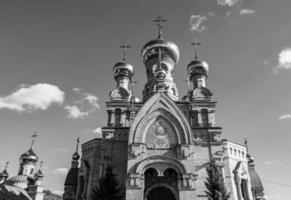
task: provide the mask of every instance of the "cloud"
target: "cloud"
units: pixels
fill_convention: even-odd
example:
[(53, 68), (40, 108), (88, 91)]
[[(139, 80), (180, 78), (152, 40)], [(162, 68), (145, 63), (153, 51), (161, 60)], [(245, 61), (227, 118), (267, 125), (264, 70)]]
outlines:
[(287, 47), (285, 48), (279, 53), (278, 58), (278, 65), (272, 70), (276, 73), (280, 70), (287, 69), (291, 69), (291, 48)]
[(0, 109), (7, 109), (20, 112), (31, 112), (37, 110), (45, 110), (53, 104), (57, 104), (61, 105), (65, 98), (65, 93), (58, 88), (57, 86), (45, 83), (40, 83), (33, 85), (27, 85), (23, 84), (14, 92), (6, 96), (0, 98)]
[(248, 9), (241, 9), (240, 11), (240, 15), (252, 15), (256, 13), (256, 10)]
[(227, 6), (231, 7), (237, 4), (238, 3), (244, 1), (242, 0), (217, 0), (217, 4), (223, 6)]
[(100, 109), (100, 105), (98, 103), (98, 97), (90, 93), (81, 93), (81, 90), (78, 88), (74, 88), (73, 91), (75, 91), (78, 95), (78, 99), (73, 102), (73, 104), (69, 105), (69, 104), (64, 107), (67, 112), (68, 112), (67, 117), (71, 119), (82, 119), (89, 116), (98, 109)]
[(193, 32), (202, 32), (207, 28), (203, 25), (204, 24), (202, 23), (207, 21), (207, 17), (206, 16), (196, 15), (191, 15), (190, 18), (190, 27), (191, 25), (190, 30)]
[(68, 171), (68, 168), (58, 168), (52, 171), (52, 173), (56, 175), (66, 175)]
[(283, 114), (285, 115), (281, 115), (279, 118), (279, 120), (284, 120), (291, 119), (291, 114)]
[(102, 132), (101, 127), (99, 127), (95, 129), (94, 128), (93, 133), (101, 134)]

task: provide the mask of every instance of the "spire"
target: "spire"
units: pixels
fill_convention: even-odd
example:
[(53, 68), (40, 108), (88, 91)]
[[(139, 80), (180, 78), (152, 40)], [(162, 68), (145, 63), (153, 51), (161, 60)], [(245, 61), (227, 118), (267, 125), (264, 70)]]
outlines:
[(8, 172), (7, 171), (7, 167), (8, 169), (9, 162), (7, 161), (5, 165), (5, 166), (4, 170), (0, 173), (0, 185), (3, 184), (5, 184), (6, 181), (9, 176)]
[(79, 136), (76, 140), (76, 150), (72, 157), (73, 161), (78, 161), (80, 158), (80, 156), (78, 152), (80, 140)]
[(193, 43), (190, 44), (194, 47), (194, 50), (195, 60), (198, 60), (197, 47), (201, 45), (202, 45), (202, 43), (197, 41), (197, 38), (195, 38)]
[(32, 140), (31, 147), (30, 147), (32, 150), (35, 143), (35, 140), (38, 136), (36, 132), (36, 130), (31, 136)]
[(247, 154), (248, 152), (248, 141), (246, 137), (244, 140), (244, 144), (246, 148)]
[(126, 61), (127, 56), (126, 58), (127, 49), (130, 48), (131, 48), (131, 46), (126, 44), (123, 45), (119, 47), (123, 49), (123, 56), (122, 60), (125, 61)]
[(167, 21), (165, 20), (167, 19), (165, 19), (160, 15), (154, 20), (152, 21), (155, 22), (157, 24), (158, 28), (158, 39), (163, 39), (162, 36), (162, 30), (163, 28), (162, 23)]

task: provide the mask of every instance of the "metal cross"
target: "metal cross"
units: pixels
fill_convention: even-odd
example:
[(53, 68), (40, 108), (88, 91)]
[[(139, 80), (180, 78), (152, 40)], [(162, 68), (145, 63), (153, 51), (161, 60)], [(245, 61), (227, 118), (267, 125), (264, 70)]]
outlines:
[(80, 141), (80, 137), (78, 137), (76, 141), (77, 142), (76, 147), (76, 152), (78, 152), (78, 149)]
[(35, 138), (39, 137), (38, 136), (36, 132), (36, 131), (31, 135), (32, 139), (31, 148), (33, 148), (35, 142)]
[(248, 141), (245, 137), (244, 142), (245, 146), (247, 151), (248, 151)]
[(194, 47), (195, 60), (199, 59), (198, 58), (197, 51), (197, 47), (201, 45), (202, 45), (202, 43), (197, 41), (197, 38), (195, 38), (194, 42), (190, 44)]
[(162, 39), (162, 31), (163, 25), (162, 27), (162, 22), (166, 22), (166, 18), (165, 20), (160, 14), (155, 20), (152, 21), (155, 22), (157, 24), (158, 28), (158, 38), (161, 39)]
[(7, 170), (9, 163), (9, 161), (7, 161), (5, 166), (5, 170)]
[(119, 47), (123, 49), (123, 59), (121, 60), (126, 61), (126, 57), (127, 49), (132, 47), (129, 45), (123, 44), (125, 45), (123, 45)]

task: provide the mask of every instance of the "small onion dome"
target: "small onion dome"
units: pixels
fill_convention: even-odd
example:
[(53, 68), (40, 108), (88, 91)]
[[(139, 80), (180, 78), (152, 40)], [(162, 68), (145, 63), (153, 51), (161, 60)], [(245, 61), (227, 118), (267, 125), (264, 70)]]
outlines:
[(21, 155), (20, 158), (21, 161), (36, 162), (38, 161), (38, 157), (34, 152), (32, 148), (29, 149), (29, 150)]
[(44, 176), (43, 172), (42, 172), (40, 168), (35, 174), (36, 175), (34, 175), (36, 179), (43, 178)]
[(176, 63), (178, 62), (180, 55), (179, 49), (177, 45), (175, 43), (161, 39), (155, 39), (146, 43), (143, 47), (141, 52), (141, 56), (143, 60), (144, 64), (152, 55), (158, 55), (158, 50), (156, 50), (154, 49), (160, 48), (170, 56), (174, 61)]
[(78, 170), (80, 169), (76, 168), (71, 168), (68, 173), (66, 178), (65, 183), (64, 185), (67, 186), (77, 186), (78, 184)]
[(72, 158), (74, 161), (78, 161), (80, 158), (80, 154), (79, 156), (78, 152), (75, 152), (72, 157)]
[(209, 72), (209, 66), (207, 62), (198, 60), (193, 60), (188, 66), (187, 68), (189, 73), (192, 74), (203, 75), (207, 76)]
[(0, 180), (2, 178), (6, 179), (10, 176), (9, 175), (6, 169), (4, 169), (0, 174)]
[(114, 75), (115, 77), (121, 75), (125, 76), (130, 77), (133, 75), (134, 71), (134, 69), (132, 65), (124, 62), (119, 62), (115, 64), (113, 68)]

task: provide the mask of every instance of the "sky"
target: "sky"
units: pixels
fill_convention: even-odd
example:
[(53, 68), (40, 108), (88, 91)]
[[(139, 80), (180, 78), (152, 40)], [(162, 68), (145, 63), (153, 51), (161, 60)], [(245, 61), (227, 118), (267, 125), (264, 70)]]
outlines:
[(10, 162), (8, 171), (12, 177), (17, 173), (20, 155), (29, 149), (33, 132), (38, 132), (34, 148), (40, 160), (44, 160), (45, 188), (57, 193), (63, 192), (63, 183), (74, 151), (77, 136), (83, 143), (100, 135), (100, 127), (105, 126), (107, 117), (105, 103), (109, 99), (108, 94), (116, 85), (113, 77), (112, 66), (122, 59), (121, 45), (125, 43), (132, 45), (127, 54), (128, 62), (135, 67), (135, 78), (138, 82), (134, 93), (141, 97), (146, 78), (145, 68), (140, 58), (141, 48), (146, 42), (157, 37), (157, 26), (152, 22), (159, 14), (168, 20), (164, 25), (163, 34), (165, 38), (176, 43), (180, 50), (181, 56), (175, 72), (175, 80), (181, 97), (186, 94), (186, 67), (194, 58), (194, 50), (190, 45), (196, 36), (202, 44), (198, 49), (199, 58), (207, 61), (210, 67), (207, 85), (213, 92), (218, 103), (216, 117), (217, 125), (223, 126), (223, 138), (243, 144), (244, 138), (248, 139), (250, 152), (255, 158), (257, 171), (261, 176), (268, 199), (279, 200), (291, 199), (290, 147), (291, 111), (291, 23), (290, 0), (184, 0), (178, 1), (170, 0), (125, 0), (121, 1), (105, 0), (53, 0), (45, 1), (33, 0), (20, 1), (10, 0), (0, 2), (0, 169), (4, 168), (6, 160)]

